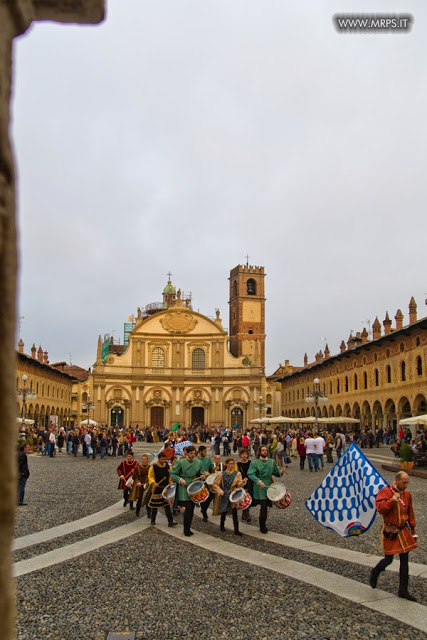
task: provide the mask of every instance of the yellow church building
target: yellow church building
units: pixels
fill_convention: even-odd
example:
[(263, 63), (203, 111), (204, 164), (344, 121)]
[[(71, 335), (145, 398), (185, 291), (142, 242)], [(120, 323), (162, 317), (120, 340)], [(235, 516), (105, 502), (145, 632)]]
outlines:
[(191, 297), (176, 289), (170, 279), (163, 291), (163, 302), (148, 304), (125, 324), (124, 345), (115, 345), (112, 339), (98, 340), (96, 363), (88, 380), (80, 386), (80, 393), (89, 394), (94, 419), (101, 424), (118, 425), (171, 427), (178, 422), (182, 425), (201, 424), (229, 427), (236, 425), (247, 425), (251, 419), (260, 417), (266, 396), (265, 377), (265, 326), (264, 267), (245, 265), (237, 265), (229, 274), (229, 335), (223, 327), (219, 309), (213, 318), (194, 311), (191, 304)]

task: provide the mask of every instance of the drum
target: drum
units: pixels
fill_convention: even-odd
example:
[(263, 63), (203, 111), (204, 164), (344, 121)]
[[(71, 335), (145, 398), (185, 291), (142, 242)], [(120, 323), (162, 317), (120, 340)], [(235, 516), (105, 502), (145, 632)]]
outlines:
[(276, 482), (271, 485), (267, 490), (267, 496), (269, 500), (274, 504), (272, 505), (280, 509), (285, 509), (290, 506), (292, 500), (291, 496), (289, 492), (283, 484)]
[(171, 504), (173, 504), (175, 496), (176, 490), (176, 484), (170, 484), (162, 491), (162, 495), (164, 499), (168, 501)]
[(190, 484), (187, 489), (188, 494), (190, 498), (194, 503), (198, 504), (204, 502), (209, 496), (209, 492), (203, 481), (198, 480)]
[(237, 509), (242, 510), (249, 508), (252, 502), (252, 498), (247, 491), (242, 488), (236, 488), (230, 495), (230, 501)]
[(206, 479), (206, 484), (210, 490), (212, 490), (212, 486), (215, 480), (219, 475), (219, 472), (217, 472), (209, 475)]

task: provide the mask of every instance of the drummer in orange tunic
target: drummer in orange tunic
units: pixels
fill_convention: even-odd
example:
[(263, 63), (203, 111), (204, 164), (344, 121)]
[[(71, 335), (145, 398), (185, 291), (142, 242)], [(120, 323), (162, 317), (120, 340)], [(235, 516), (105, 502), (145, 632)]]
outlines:
[(383, 550), (385, 557), (372, 569), (370, 577), (370, 584), (372, 588), (376, 588), (379, 575), (393, 560), (394, 554), (399, 554), (400, 560), (399, 585), (398, 596), (411, 601), (416, 601), (415, 597), (408, 593), (409, 567), (409, 552), (417, 547), (417, 536), (415, 532), (415, 518), (412, 503), (412, 497), (407, 488), (410, 478), (405, 472), (401, 471), (396, 474), (394, 484), (390, 487), (385, 487), (378, 492), (376, 499), (376, 509), (383, 517), (384, 523), (381, 529), (381, 538)]

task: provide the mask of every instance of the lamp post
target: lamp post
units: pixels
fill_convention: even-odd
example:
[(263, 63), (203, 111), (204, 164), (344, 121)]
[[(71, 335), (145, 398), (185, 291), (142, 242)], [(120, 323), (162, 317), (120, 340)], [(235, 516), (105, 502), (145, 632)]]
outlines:
[(318, 433), (318, 407), (320, 402), (324, 403), (328, 402), (328, 398), (325, 392), (320, 391), (320, 381), (317, 377), (313, 380), (314, 384), (312, 390), (308, 391), (305, 401), (309, 404), (315, 404), (315, 432)]
[(89, 430), (90, 414), (90, 410), (94, 411), (95, 407), (95, 405), (94, 404), (90, 402), (90, 397), (88, 393), (87, 398), (87, 402), (83, 404), (82, 405), (82, 409), (83, 411), (87, 411), (87, 427)]
[(37, 395), (32, 392), (32, 384), (28, 388), (26, 385), (27, 379), (28, 381), (28, 376), (25, 374), (22, 376), (23, 386), (17, 389), (17, 397), (18, 401), (22, 401), (21, 422), (21, 430), (25, 424), (26, 408), (26, 401), (37, 400)]
[(261, 394), (259, 397), (259, 402), (254, 407), (260, 411), (260, 418), (261, 420), (263, 416), (262, 414), (266, 407), (266, 403), (263, 402), (263, 397)]

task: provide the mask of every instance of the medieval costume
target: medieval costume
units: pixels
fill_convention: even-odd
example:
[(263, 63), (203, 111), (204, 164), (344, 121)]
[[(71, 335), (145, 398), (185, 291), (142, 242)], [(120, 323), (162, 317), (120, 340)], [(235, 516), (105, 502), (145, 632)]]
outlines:
[[(195, 504), (188, 495), (187, 488), (196, 478), (199, 478), (202, 472), (201, 469), (200, 458), (196, 458), (192, 459), (188, 457), (184, 457), (179, 459), (173, 466), (171, 473), (172, 480), (177, 483), (174, 508), (181, 506), (185, 507), (184, 520), (184, 533), (187, 537), (192, 535), (191, 528)], [(180, 482), (182, 478), (187, 483), (183, 486)]]
[[(267, 517), (267, 508), (272, 506), (271, 502), (267, 497), (267, 489), (272, 483), (272, 476), (280, 477), (281, 474), (275, 461), (270, 458), (259, 458), (251, 462), (248, 473), (248, 477), (253, 483), (251, 495), (253, 499), (252, 506), (260, 505), (259, 525), (261, 533), (267, 533), (266, 523)], [(265, 487), (259, 487), (260, 482), (264, 483)]]
[[(249, 479), (248, 474), (249, 468), (251, 463), (249, 459), (246, 461), (237, 461), (237, 469), (241, 474), (243, 481), (246, 477), (247, 479), (246, 489), (251, 496), (252, 494), (252, 481)], [(242, 511), (242, 521), (251, 522), (250, 511), (250, 506), (248, 508)]]
[[(211, 474), (214, 470), (214, 465), (212, 459), (207, 455), (203, 457), (199, 454), (198, 458), (200, 462), (200, 472), (206, 474), (206, 475)], [(214, 498), (214, 494), (209, 490), (209, 496), (205, 502), (201, 503), (201, 512), (203, 517), (203, 521), (206, 522), (208, 521), (207, 511), (209, 506)], [(210, 489), (209, 485), (207, 489)]]
[[(135, 516), (139, 518), (143, 498), (145, 489), (147, 489), (148, 477), (150, 466), (149, 464), (143, 465), (138, 463), (135, 467), (132, 474), (133, 482), (129, 497), (129, 501), (132, 502), (136, 500), (136, 505)], [(147, 505), (147, 515), (150, 516), (151, 514), (149, 507)]]
[(399, 490), (396, 485), (397, 479), (391, 487), (385, 487), (378, 492), (376, 499), (376, 509), (383, 517), (384, 523), (381, 529), (381, 539), (384, 557), (371, 572), (370, 583), (372, 587), (376, 587), (379, 574), (391, 563), (395, 554), (399, 554), (400, 560), (399, 585), (398, 596), (415, 602), (415, 598), (408, 593), (409, 569), (409, 552), (417, 547), (415, 530), (416, 526), (411, 493), (407, 490)]
[(234, 489), (244, 486), (241, 473), (235, 469), (230, 473), (226, 470), (222, 471), (215, 480), (212, 486), (212, 489), (216, 495), (215, 496), (213, 515), (221, 515), (220, 526), (220, 531), (225, 531), (225, 524), (227, 513), (231, 510), (234, 528), (234, 534), (239, 536), (243, 535), (239, 531), (238, 516), (236, 507), (230, 502), (230, 495)]
[(155, 524), (158, 509), (164, 507), (169, 527), (176, 526), (177, 523), (174, 522), (171, 508), (169, 502), (163, 497), (162, 492), (170, 483), (170, 475), (169, 466), (163, 456), (153, 465), (149, 466), (148, 476), (148, 480), (152, 490), (148, 505), (151, 510), (151, 525)]
[[(130, 456), (128, 456), (129, 459), (124, 460), (118, 465), (117, 469), (117, 473), (120, 478), (118, 489), (123, 491), (124, 503), (123, 505), (125, 508), (129, 501), (129, 497), (131, 489), (129, 485), (129, 482), (132, 477), (134, 470), (138, 463)], [(130, 509), (133, 510), (133, 502), (130, 502)], [(124, 480), (120, 477), (124, 475)]]

